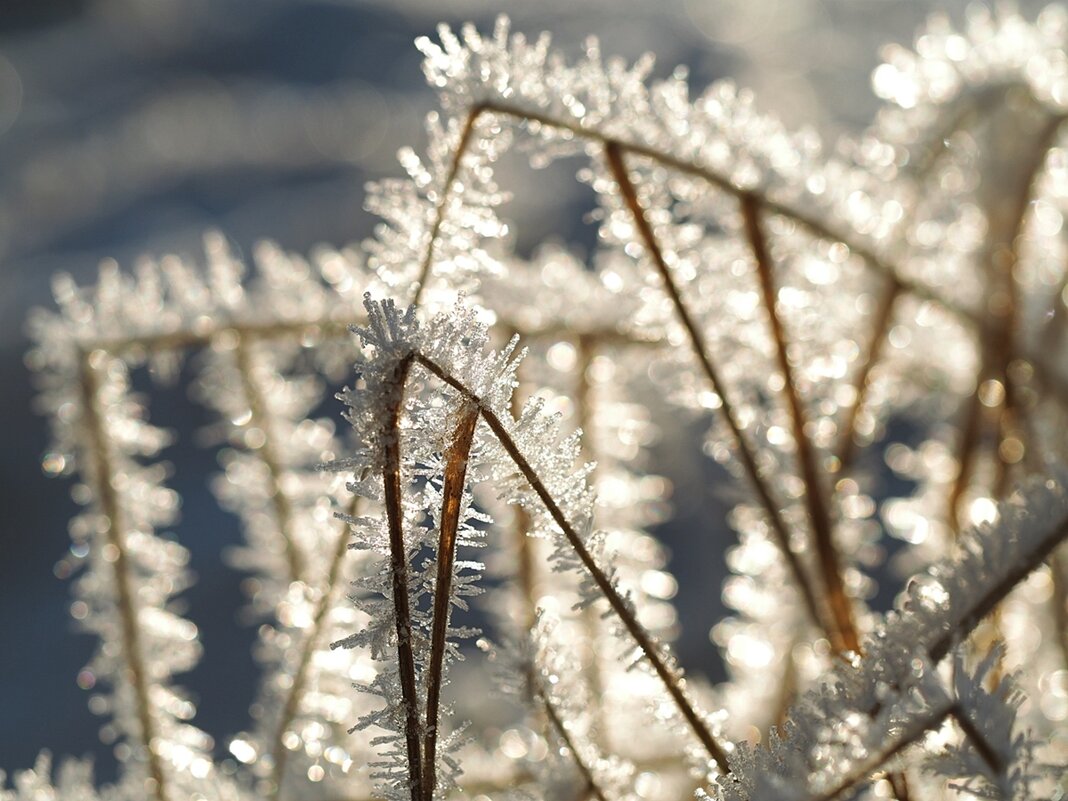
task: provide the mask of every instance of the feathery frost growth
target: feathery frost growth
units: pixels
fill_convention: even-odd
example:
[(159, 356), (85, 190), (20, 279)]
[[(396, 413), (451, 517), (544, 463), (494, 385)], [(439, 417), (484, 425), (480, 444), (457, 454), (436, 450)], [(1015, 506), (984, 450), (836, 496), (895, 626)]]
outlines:
[[(683, 68), (653, 82), (651, 56), (629, 66), (590, 41), (576, 61), (499, 23), (489, 36), (468, 27), (417, 42), (442, 110), (428, 116), (428, 153), (400, 152), (407, 177), (371, 186), (367, 207), (383, 221), (362, 247), (298, 257), (263, 245), (252, 277), (214, 234), (203, 267), (170, 256), (128, 275), (107, 264), (92, 289), (56, 280), (58, 310), (31, 316), (42, 406), (54, 423), (45, 471), (78, 477), (72, 493), (85, 510), (72, 522), (75, 616), (101, 643), (86, 672), (123, 770), (117, 785), (96, 790), (87, 765), (42, 758), (0, 794), (5, 799), (374, 799), (433, 801), (462, 797), (755, 800), (1068, 798), (1068, 250), (1065, 243), (1068, 13), (1054, 5), (1034, 21), (975, 8), (962, 32), (935, 18), (912, 50), (889, 47), (872, 83), (886, 104), (869, 130), (825, 155), (813, 134), (788, 130), (729, 82), (692, 94)], [(187, 549), (164, 534), (180, 507), (159, 457), (170, 436), (149, 421), (148, 401), (130, 388), (136, 371), (174, 379), (187, 353), (195, 354), (193, 395), (218, 414), (218, 501), (241, 518), (247, 543), (232, 556), (250, 591), (263, 679), (248, 729), (216, 747), (175, 678), (199, 660), (198, 631), (175, 600), (189, 582)], [(730, 515), (686, 534), (721, 543), (730, 572), (721, 594), (731, 613), (709, 633), (727, 666), (719, 685), (685, 673), (674, 656), (676, 583), (653, 529), (668, 517), (669, 483), (647, 469), (666, 406), (688, 427), (703, 426), (702, 447), (732, 485)], [(517, 258), (494, 165), (512, 148), (538, 168), (564, 156), (581, 158), (577, 177), (595, 191), (598, 246), (588, 264), (557, 244)], [(342, 380), (345, 428), (314, 416), (328, 385)], [(889, 612), (873, 604), (879, 584), (903, 588)]]

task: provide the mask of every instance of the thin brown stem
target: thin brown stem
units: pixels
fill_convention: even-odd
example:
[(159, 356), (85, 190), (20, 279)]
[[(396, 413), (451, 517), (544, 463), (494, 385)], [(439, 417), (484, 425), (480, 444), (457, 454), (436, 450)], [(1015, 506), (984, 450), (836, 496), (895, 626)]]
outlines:
[(947, 655), (956, 642), (963, 641), (978, 624), (1028, 575), (1050, 556), (1056, 547), (1068, 537), (1068, 515), (1065, 515), (1037, 542), (1031, 551), (1023, 555), (1015, 561), (996, 584), (977, 597), (973, 598), (969, 607), (956, 625), (946, 631), (930, 645), (928, 651), (934, 661), (938, 662)]
[(871, 377), (882, 356), (901, 290), (900, 284), (891, 281), (882, 294), (875, 314), (867, 353), (854, 378), (853, 389), (853, 401), (846, 414), (836, 452), (838, 473), (845, 475), (851, 468), (857, 450), (856, 434), (860, 415), (867, 401), (867, 396), (871, 386)]
[(826, 600), (835, 625), (830, 638), (836, 650), (860, 652), (859, 638), (854, 620), (851, 600), (846, 589), (837, 548), (834, 542), (832, 520), (825, 498), (821, 472), (818, 467), (813, 445), (806, 429), (806, 416), (790, 363), (786, 331), (778, 312), (772, 260), (760, 222), (758, 205), (747, 195), (741, 204), (747, 238), (755, 260), (764, 303), (769, 319), (778, 365), (783, 377), (783, 393), (789, 409), (799, 468), (805, 485), (804, 501), (812, 532), (813, 544), (826, 592)]
[(436, 565), (430, 656), (428, 668), (425, 728), (423, 738), (424, 778), (423, 801), (432, 801), (436, 783), (436, 752), (439, 728), (439, 705), (444, 666), (446, 639), (451, 608), (452, 581), (468, 461), (479, 416), (477, 407), (472, 406), (462, 411), (445, 456), (445, 465), (442, 489), (442, 504)]
[(999, 775), (1004, 772), (1005, 766), (999, 755), (995, 752), (983, 734), (959, 705), (954, 705), (951, 711), (951, 715), (976, 751), (983, 760), (994, 773)]
[[(531, 540), (528, 534), (531, 527), (531, 520), (527, 510), (520, 506), (513, 506), (513, 533), (516, 551), (516, 579), (521, 598), (521, 624), (524, 635), (532, 629), (537, 620), (535, 566)], [(520, 388), (522, 381), (510, 397), (510, 411), (514, 421), (519, 419), (521, 412)], [(508, 339), (519, 332), (513, 329)]]
[(540, 687), (534, 686), (533, 691), (535, 695), (541, 702), (551, 726), (570, 752), (577, 768), (582, 776), (590, 793), (600, 801), (607, 801), (607, 797), (596, 781), (591, 769), (582, 757), (564, 723), (554, 705), (546, 693)]
[(984, 408), (980, 398), (980, 392), (985, 373), (981, 368), (976, 377), (976, 387), (968, 399), (964, 422), (961, 427), (957, 450), (957, 473), (946, 501), (947, 506), (946, 510), (947, 520), (952, 531), (957, 535), (960, 530), (960, 505), (971, 478), (974, 463), (982, 436)]
[(605, 155), (608, 166), (619, 187), (623, 199), (630, 212), (648, 255), (658, 272), (678, 317), (686, 331), (697, 359), (712, 388), (720, 398), (724, 418), (732, 433), (741, 463), (767, 516), (775, 538), (787, 561), (811, 619), (831, 635), (835, 627), (824, 621), (813, 589), (796, 554), (791, 547), (789, 532), (768, 486), (760, 472), (753, 452), (742, 431), (725, 386), (712, 362), (697, 324), (690, 314), (675, 283), (654, 233), (628, 174), (619, 145), (613, 142), (605, 146)]
[(483, 110), (483, 106), (475, 105), (469, 110), (461, 131), (461, 135), (447, 173), (435, 211), (435, 215), (417, 281), (411, 305), (419, 304), (433, 266), (436, 244), (445, 219), (447, 206), (452, 195), (456, 179), (473, 134), (476, 121)]
[(109, 437), (106, 431), (105, 412), (100, 409), (101, 380), (98, 367), (93, 363), (103, 352), (82, 353), (81, 368), (82, 412), (90, 441), (87, 458), (91, 458), (100, 510), (107, 520), (106, 539), (113, 553), (117, 613), (120, 621), (121, 645), (126, 664), (126, 677), (132, 687), (135, 707), (149, 780), (153, 786), (144, 788), (159, 801), (168, 801), (168, 789), (161, 758), (157, 750), (158, 725), (153, 713), (155, 705), (150, 692), (150, 679), (145, 668), (139, 621), (138, 596), (132, 577), (133, 568), (128, 557), (125, 515), (116, 484)]
[[(313, 657), (319, 648), (330, 612), (333, 607), (342, 583), (339, 579), (350, 539), (349, 523), (342, 522), (329, 565), (326, 581), (322, 588), (315, 614), (303, 640), (300, 658), (284, 701), (272, 745), (272, 768), (271, 775), (274, 797), (278, 798), (282, 788), (289, 751), (284, 744), (284, 737), (295, 718), (306, 689)], [(355, 495), (348, 509), (348, 514), (351, 518), (358, 512), (359, 498)]]
[(652, 666), (682, 715), (702, 744), (724, 772), (729, 771), (726, 754), (687, 697), (681, 680), (667, 663), (661, 653), (660, 646), (635, 617), (628, 605), (596, 562), (579, 535), (533, 468), (522, 453), (499, 417), (462, 383), (424, 355), (416, 353), (413, 357), (415, 361), (441, 380), (458, 391), (468, 401), (477, 405), (483, 418), (505, 451), (524, 477), (553, 520), (561, 530), (602, 594)]
[(948, 704), (933, 709), (926, 718), (915, 722), (887, 747), (871, 754), (861, 761), (859, 766), (828, 790), (818, 795), (809, 797), (808, 801), (832, 801), (857, 785), (865, 781), (896, 755), (910, 745), (916, 742), (929, 731), (940, 726), (946, 717), (951, 713), (952, 707)]
[(258, 449), (259, 457), (267, 469), (269, 492), (277, 524), (284, 546), (290, 581), (300, 581), (305, 577), (304, 559), (296, 542), (292, 528), (293, 510), (289, 499), (282, 487), (283, 468), (275, 447), (276, 438), (270, 424), (271, 418), (264, 393), (256, 377), (256, 366), (247, 343), (239, 341), (235, 353), (238, 371), (250, 413), (249, 425), (260, 430), (263, 435), (263, 443)]
[(844, 231), (835, 229), (827, 223), (801, 210), (738, 186), (727, 175), (639, 143), (621, 141), (592, 128), (543, 114), (513, 107), (492, 100), (479, 106), (480, 112), (491, 112), (567, 132), (575, 136), (639, 157), (648, 159), (669, 169), (701, 179), (716, 188), (739, 199), (747, 195), (752, 195), (765, 213), (784, 216), (819, 238), (841, 243), (872, 267), (902, 285), (904, 290), (924, 300), (932, 302), (971, 325), (977, 325), (980, 320), (975, 313), (960, 306), (931, 287), (917, 283), (903, 276), (897, 266), (884, 259), (852, 235)]
[(401, 360), (395, 368), (392, 382), (396, 395), (387, 413), (386, 429), (384, 480), (384, 501), (389, 532), (390, 564), (397, 644), (399, 674), (405, 718), (405, 735), (412, 801), (421, 801), (425, 794), (420, 741), (420, 725), (412, 635), (413, 629), (409, 601), (409, 581), (408, 558), (403, 529), (402, 475), (400, 449), (400, 421), (404, 388), (413, 360), (411, 355)]

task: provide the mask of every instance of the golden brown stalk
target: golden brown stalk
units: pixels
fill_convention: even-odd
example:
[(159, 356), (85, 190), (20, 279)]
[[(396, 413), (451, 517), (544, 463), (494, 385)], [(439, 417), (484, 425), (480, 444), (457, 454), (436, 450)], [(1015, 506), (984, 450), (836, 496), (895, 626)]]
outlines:
[(608, 166), (617, 183), (647, 252), (658, 272), (678, 317), (686, 331), (701, 368), (721, 401), (723, 415), (732, 433), (739, 458), (769, 521), (776, 540), (787, 561), (811, 619), (829, 633), (834, 633), (834, 626), (824, 621), (813, 589), (797, 556), (790, 545), (790, 535), (776, 502), (756, 463), (756, 458), (743, 433), (725, 386), (712, 362), (701, 333), (684, 302), (665, 261), (661, 249), (628, 174), (619, 146), (614, 142), (606, 145), (605, 154)]
[(481, 416), (570, 544), (602, 594), (652, 666), (689, 726), (710, 755), (724, 772), (729, 771), (726, 753), (716, 741), (710, 730), (687, 697), (680, 680), (671, 669), (661, 654), (659, 645), (634, 616), (628, 605), (596, 562), (579, 535), (521, 451), (498, 416), (461, 382), (424, 355), (416, 353), (412, 357), (415, 361), (457, 391), (468, 401), (478, 406)]
[(134, 698), (141, 742), (147, 763), (148, 781), (145, 789), (159, 801), (168, 801), (169, 795), (161, 758), (156, 747), (158, 725), (152, 711), (155, 707), (150, 691), (150, 680), (145, 669), (139, 621), (137, 595), (131, 579), (132, 566), (129, 562), (123, 509), (116, 486), (110, 451), (110, 441), (105, 430), (105, 421), (100, 405), (101, 383), (94, 360), (102, 351), (82, 353), (81, 369), (82, 408), (86, 427), (89, 433), (91, 454), (95, 483), (101, 511), (108, 521), (106, 535), (109, 547), (113, 548), (117, 611), (121, 624), (121, 645)]
[(412, 637), (413, 631), (409, 600), (409, 581), (408, 558), (403, 529), (403, 508), (400, 445), (400, 416), (403, 403), (404, 388), (413, 360), (411, 355), (401, 360), (395, 368), (392, 384), (396, 389), (395, 403), (388, 409), (385, 430), (389, 432), (385, 443), (384, 500), (389, 533), (390, 563), (397, 643), (399, 676), (405, 715), (405, 733), (412, 801), (421, 801), (425, 793), (420, 738), (420, 724)]
[(751, 196), (744, 196), (741, 205), (747, 237), (755, 260), (764, 303), (767, 310), (779, 368), (783, 376), (783, 392), (789, 409), (799, 468), (805, 485), (804, 500), (813, 536), (813, 543), (826, 591), (826, 598), (834, 623), (830, 636), (835, 650), (860, 652), (859, 638), (853, 616), (852, 603), (846, 590), (837, 548), (834, 542), (831, 516), (825, 500), (823, 482), (812, 443), (806, 429), (806, 417), (790, 364), (786, 331), (777, 311), (777, 291), (774, 281), (772, 261), (760, 223), (758, 206)]
[(438, 740), (440, 691), (443, 677), (447, 630), (450, 613), (452, 581), (455, 562), (457, 540), (468, 461), (479, 416), (477, 407), (472, 406), (463, 409), (445, 456), (446, 461), (442, 489), (442, 505), (436, 565), (437, 569), (434, 594), (430, 658), (428, 668), (426, 712), (426, 722), (423, 736), (424, 776), (423, 801), (432, 801), (436, 783), (436, 749)]

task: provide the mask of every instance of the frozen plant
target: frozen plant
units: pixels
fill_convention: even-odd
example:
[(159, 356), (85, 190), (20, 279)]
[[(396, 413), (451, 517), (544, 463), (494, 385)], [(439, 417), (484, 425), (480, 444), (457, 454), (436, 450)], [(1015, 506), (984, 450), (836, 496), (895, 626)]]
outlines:
[[(52, 780), (48, 759), (19, 774), (2, 799), (444, 799), (449, 797), (787, 799), (1063, 798), (1068, 790), (1068, 440), (1068, 275), (1063, 231), (1068, 171), (1062, 128), (1068, 106), (1068, 13), (1052, 6), (1036, 22), (975, 10), (962, 33), (936, 18), (910, 51), (889, 48), (872, 82), (887, 104), (870, 131), (826, 157), (811, 134), (786, 130), (731, 84), (716, 84), (692, 100), (684, 69), (651, 82), (651, 57), (629, 66), (590, 43), (574, 62), (500, 24), (488, 38), (469, 28), (418, 43), (443, 110), (428, 117), (428, 153), (400, 152), (408, 178), (373, 186), (367, 206), (384, 221), (363, 248), (295, 257), (264, 245), (252, 278), (214, 236), (203, 269), (170, 257), (126, 275), (109, 266), (89, 290), (57, 280), (58, 313), (35, 313), (33, 354), (56, 435), (45, 470), (75, 474), (78, 615), (102, 642), (89, 670), (102, 691), (91, 698), (125, 768), (117, 786), (95, 789), (85, 765), (67, 765)], [(217, 496), (243, 519), (248, 541), (234, 561), (249, 574), (264, 677), (252, 720), (220, 759), (173, 677), (199, 658), (196, 626), (176, 613), (173, 599), (188, 583), (185, 548), (156, 532), (172, 523), (179, 505), (157, 456), (168, 441), (129, 386), (133, 369), (170, 377), (185, 353), (198, 353), (196, 395), (218, 412), (227, 443)], [(654, 393), (708, 426), (703, 449), (734, 478), (725, 600), (734, 612), (713, 629), (731, 675), (717, 687), (685, 674), (673, 655), (675, 582), (650, 528), (665, 516), (666, 482), (645, 469), (655, 429)], [(513, 255), (493, 167), (514, 146), (537, 167), (561, 157), (580, 157), (579, 177), (596, 192), (599, 247), (589, 265), (557, 246), (524, 261)], [(496, 677), (502, 698), (474, 704), (450, 686), (463, 661)], [(348, 374), (344, 432), (311, 414), (329, 380)], [(891, 612), (872, 609), (875, 582), (909, 577)]]

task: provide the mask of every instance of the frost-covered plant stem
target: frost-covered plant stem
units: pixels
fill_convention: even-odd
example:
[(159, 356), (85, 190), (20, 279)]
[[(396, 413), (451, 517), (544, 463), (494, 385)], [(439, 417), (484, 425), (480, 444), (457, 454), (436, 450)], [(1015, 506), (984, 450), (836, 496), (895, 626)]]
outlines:
[[(301, 653), (301, 657), (289, 688), (272, 742), (271, 752), (273, 764), (272, 771), (272, 780), (275, 790), (275, 799), (279, 796), (282, 787), (289, 752), (284, 743), (284, 738), (297, 714), (305, 692), (312, 660), (319, 649), (325, 645), (323, 631), (328, 616), (344, 585), (341, 579), (343, 563), (349, 551), (349, 523), (343, 522), (339, 529), (335, 548), (331, 558), (324, 591), (321, 595)], [(347, 513), (348, 518), (355, 517), (359, 507), (359, 498), (355, 495)]]
[(542, 503), (549, 514), (562, 531), (583, 565), (628, 632), (652, 666), (689, 726), (705, 748), (724, 772), (729, 771), (726, 754), (691, 703), (677, 677), (664, 660), (659, 647), (635, 617), (627, 603), (598, 565), (578, 534), (546, 487), (511, 437), (506, 427), (493, 411), (485, 406), (479, 398), (460, 382), (431, 360), (420, 354), (413, 354), (414, 360), (451, 387), (479, 409), (481, 416)]
[(235, 351), (238, 370), (251, 415), (250, 423), (264, 432), (264, 441), (259, 450), (259, 455), (267, 469), (270, 485), (269, 491), (278, 527), (283, 537), (291, 581), (302, 581), (305, 577), (304, 559), (294, 539), (292, 529), (292, 510), (288, 496), (280, 486), (282, 471), (275, 449), (276, 438), (270, 430), (271, 419), (266, 410), (262, 390), (257, 381), (257, 369), (247, 341), (239, 338)]
[(432, 801), (436, 782), (435, 775), (436, 755), (439, 727), (439, 705), (444, 666), (447, 630), (452, 602), (452, 581), (456, 555), (457, 539), (468, 463), (480, 410), (473, 406), (464, 410), (453, 434), (447, 451), (442, 492), (442, 503), (437, 560), (437, 571), (434, 592), (432, 632), (427, 687), (426, 718), (423, 739), (423, 750), (426, 775), (423, 796), (424, 801)]
[[(661, 278), (676, 314), (686, 331), (695, 355), (703, 372), (722, 403), (723, 415), (732, 434), (739, 458), (769, 520), (777, 542), (789, 566), (813, 622), (820, 623), (823, 619), (814, 589), (790, 543), (789, 532), (779, 507), (757, 465), (756, 458), (743, 433), (725, 387), (712, 360), (698, 326), (689, 312), (675, 283), (629, 175), (618, 143), (610, 142), (605, 147), (605, 155), (608, 166), (619, 187), (621, 196), (630, 212), (641, 239)], [(823, 622), (823, 628), (829, 632), (834, 632), (835, 628)]]
[(105, 423), (100, 412), (99, 394), (101, 385), (100, 370), (96, 363), (103, 351), (82, 351), (80, 362), (81, 370), (82, 407), (89, 439), (84, 457), (95, 462), (93, 469), (101, 512), (107, 517), (107, 541), (113, 552), (115, 589), (121, 625), (122, 645), (129, 680), (135, 694), (137, 719), (140, 727), (140, 746), (144, 750), (151, 787), (147, 786), (157, 801), (169, 801), (163, 767), (154, 743), (157, 729), (150, 692), (150, 682), (145, 669), (138, 616), (138, 601), (130, 580), (131, 567), (128, 561), (123, 507), (118, 498), (110, 455), (111, 445), (104, 429)]
[(787, 336), (777, 308), (777, 292), (772, 261), (761, 225), (759, 208), (751, 194), (742, 198), (741, 205), (747, 238), (754, 257), (764, 305), (769, 317), (777, 361), (783, 376), (783, 393), (788, 405), (800, 472), (806, 487), (804, 496), (814, 547), (823, 578), (826, 599), (834, 625), (828, 633), (836, 651), (861, 651), (850, 598), (846, 591), (837, 549), (833, 539), (831, 516), (825, 498), (825, 483), (818, 468), (811, 439), (806, 429), (807, 421), (797, 389), (787, 349)]
[(421, 749), (419, 711), (412, 637), (412, 625), (409, 601), (409, 581), (408, 558), (403, 529), (403, 492), (402, 487), (399, 423), (405, 384), (414, 360), (414, 353), (398, 362), (393, 375), (394, 402), (387, 408), (384, 476), (384, 501), (389, 530), (390, 560), (397, 641), (398, 665), (405, 719), (405, 741), (407, 750), (411, 795), (412, 801), (421, 801), (424, 791), (423, 753)]

